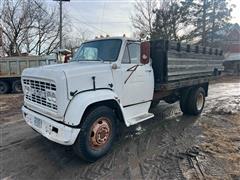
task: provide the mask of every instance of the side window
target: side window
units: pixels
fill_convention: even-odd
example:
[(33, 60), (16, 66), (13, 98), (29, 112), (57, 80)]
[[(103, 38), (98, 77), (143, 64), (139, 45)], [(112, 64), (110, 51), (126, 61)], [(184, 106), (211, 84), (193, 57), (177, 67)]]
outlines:
[(134, 64), (138, 64), (140, 61), (140, 45), (135, 43), (131, 43), (133, 44), (129, 44), (128, 46), (130, 58), (131, 63)]
[(126, 46), (124, 53), (122, 61), (122, 63), (129, 64), (130, 63), (129, 52), (128, 54), (128, 49)]

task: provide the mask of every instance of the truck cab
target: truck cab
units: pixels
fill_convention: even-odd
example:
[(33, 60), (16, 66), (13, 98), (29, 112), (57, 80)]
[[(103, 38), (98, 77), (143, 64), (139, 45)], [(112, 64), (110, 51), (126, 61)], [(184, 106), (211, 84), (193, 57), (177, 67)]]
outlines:
[(74, 145), (76, 152), (83, 158), (89, 161), (94, 161), (106, 153), (113, 142), (116, 133), (118, 128), (117, 125), (119, 122), (124, 123), (129, 126), (153, 117), (153, 114), (148, 112), (152, 100), (154, 89), (154, 83), (153, 72), (150, 61), (142, 63), (140, 56), (141, 47), (139, 41), (122, 37), (108, 38), (96, 39), (83, 43), (75, 55), (70, 63), (53, 65), (26, 69), (22, 74), (22, 83), (24, 94), (24, 105), (22, 108), (24, 118), (30, 126), (44, 136), (51, 140), (64, 145)]

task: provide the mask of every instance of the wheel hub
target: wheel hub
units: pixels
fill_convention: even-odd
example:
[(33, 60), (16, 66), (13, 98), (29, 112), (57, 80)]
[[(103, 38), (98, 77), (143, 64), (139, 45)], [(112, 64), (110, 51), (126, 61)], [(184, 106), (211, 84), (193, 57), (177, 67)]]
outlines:
[(204, 100), (203, 94), (200, 93), (197, 97), (197, 109), (200, 110), (201, 110), (203, 106)]
[(100, 148), (102, 146), (106, 144), (109, 139), (110, 135), (110, 132), (109, 119), (105, 118), (100, 118), (92, 125), (91, 132), (91, 142), (92, 146), (96, 148)]

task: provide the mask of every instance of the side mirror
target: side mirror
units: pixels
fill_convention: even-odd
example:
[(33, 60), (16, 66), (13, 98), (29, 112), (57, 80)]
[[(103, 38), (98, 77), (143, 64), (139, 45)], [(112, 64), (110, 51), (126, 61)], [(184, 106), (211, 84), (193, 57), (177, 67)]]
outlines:
[(141, 45), (140, 60), (141, 63), (144, 64), (148, 64), (150, 59), (150, 44), (147, 40), (146, 42), (142, 42)]

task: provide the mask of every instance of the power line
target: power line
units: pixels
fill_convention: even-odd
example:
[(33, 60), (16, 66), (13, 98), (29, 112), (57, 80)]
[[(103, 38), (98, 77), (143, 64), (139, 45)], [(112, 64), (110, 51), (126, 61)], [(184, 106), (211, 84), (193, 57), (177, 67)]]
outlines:
[(105, 3), (103, 2), (112, 3), (135, 3), (135, 0), (118, 0), (114, 1), (104, 0), (98, 1), (100, 0), (90, 0), (92, 1), (88, 0), (79, 0), (72, 3), (81, 3), (79, 2), (84, 3)]
[(122, 21), (106, 21), (98, 22), (94, 21), (96, 22), (92, 21), (91, 22), (87, 21), (89, 22), (78, 20), (77, 22), (87, 23), (92, 24), (103, 24), (101, 23), (106, 24), (129, 24), (129, 22), (125, 21), (126, 22)]
[(34, 0), (34, 2), (38, 7), (39, 8), (48, 15), (50, 14), (44, 9), (43, 8), (39, 3)]
[[(86, 32), (82, 29), (73, 24), (72, 24), (72, 26), (76, 30), (80, 32)], [(88, 30), (89, 33), (92, 33), (92, 31), (91, 30)], [(87, 31), (87, 30), (86, 30)]]
[[(94, 30), (98, 30), (98, 31), (103, 33), (108, 34), (108, 32), (102, 30), (95, 26), (91, 24), (88, 24), (88, 22), (81, 21), (78, 19), (74, 17), (71, 17), (74, 19), (78, 22), (84, 24), (89, 27), (93, 28)], [(84, 19), (85, 19), (85, 18), (84, 17)]]

